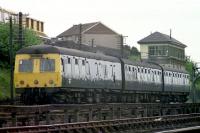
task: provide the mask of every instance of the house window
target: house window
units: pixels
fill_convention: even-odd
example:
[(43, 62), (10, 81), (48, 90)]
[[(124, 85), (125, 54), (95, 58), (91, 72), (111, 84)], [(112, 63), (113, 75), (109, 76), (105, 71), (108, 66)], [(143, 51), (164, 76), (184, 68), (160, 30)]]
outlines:
[(26, 26), (28, 29), (29, 25), (29, 18), (26, 18)]
[(43, 22), (41, 22), (41, 32), (45, 31), (44, 30)]
[(37, 31), (39, 31), (39, 21), (37, 21)]
[(34, 21), (35, 20), (31, 19), (31, 27), (33, 30), (34, 26)]

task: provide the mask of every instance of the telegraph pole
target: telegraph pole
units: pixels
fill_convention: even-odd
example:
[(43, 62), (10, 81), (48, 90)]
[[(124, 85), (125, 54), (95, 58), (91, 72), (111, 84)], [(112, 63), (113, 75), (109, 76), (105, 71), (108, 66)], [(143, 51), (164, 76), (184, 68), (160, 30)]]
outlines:
[(21, 49), (24, 45), (24, 41), (23, 38), (24, 40), (23, 35), (23, 28), (22, 24), (23, 20), (23, 16), (22, 12), (19, 12), (19, 27), (18, 36), (18, 40), (20, 48)]
[(79, 24), (79, 50), (81, 50), (82, 40), (82, 24)]
[(125, 57), (124, 56), (124, 50), (123, 43), (124, 45), (123, 37), (124, 36), (120, 35), (120, 42), (121, 46), (120, 44), (121, 48), (121, 58)]
[(12, 16), (9, 17), (10, 25), (9, 42), (10, 46), (9, 44), (10, 47), (9, 48), (10, 62), (10, 91), (11, 103), (12, 105), (14, 101), (13, 88), (13, 36), (12, 21)]
[(120, 46), (121, 54), (121, 58), (124, 58), (124, 38), (129, 36), (126, 36), (120, 35)]

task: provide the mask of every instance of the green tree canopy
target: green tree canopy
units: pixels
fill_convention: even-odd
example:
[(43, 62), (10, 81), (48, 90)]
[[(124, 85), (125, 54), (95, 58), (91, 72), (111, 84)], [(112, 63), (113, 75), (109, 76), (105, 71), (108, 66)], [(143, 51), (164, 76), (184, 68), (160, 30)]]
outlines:
[(124, 45), (124, 52), (125, 58), (126, 56), (129, 60), (134, 61), (139, 61), (140, 59), (140, 53), (137, 48), (133, 46), (131, 47), (127, 45)]
[[(186, 70), (190, 75), (190, 83), (192, 84), (193, 66), (196, 68), (197, 68), (196, 63), (188, 58), (186, 61), (185, 66)], [(200, 79), (198, 78), (194, 85), (194, 86), (195, 87), (190, 89), (195, 89), (195, 98), (196, 100), (194, 101), (200, 102)], [(191, 100), (193, 96), (192, 97), (193, 93), (190, 93), (190, 100)], [(196, 71), (198, 71), (195, 73), (199, 73), (199, 72), (198, 68)]]
[[(0, 65), (4, 64), (4, 65), (9, 63), (9, 34), (10, 32), (9, 23), (0, 23)], [(22, 47), (26, 47), (32, 45), (40, 44), (42, 42), (40, 38), (38, 37), (34, 31), (25, 28), (24, 30), (23, 28), (24, 38), (25, 38), (24, 43), (25, 45)], [(18, 40), (18, 25), (13, 25), (13, 52), (14, 54), (20, 49), (19, 44), (17, 40)]]

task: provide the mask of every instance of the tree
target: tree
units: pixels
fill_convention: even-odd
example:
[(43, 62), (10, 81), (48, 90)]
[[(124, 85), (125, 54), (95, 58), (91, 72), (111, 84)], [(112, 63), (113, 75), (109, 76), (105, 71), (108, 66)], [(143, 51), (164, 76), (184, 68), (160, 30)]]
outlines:
[(130, 53), (132, 54), (130, 55), (139, 56), (140, 56), (140, 53), (137, 48), (133, 46), (131, 49)]
[[(10, 88), (10, 82), (9, 57), (9, 31), (10, 33), (9, 23), (1, 23), (0, 21), (0, 91), (0, 100), (4, 99), (8, 99), (6, 98), (10, 97), (10, 91), (9, 86)], [(32, 45), (40, 44), (42, 42), (40, 38), (37, 36), (35, 32), (29, 29), (23, 29), (24, 33), (25, 42), (23, 43), (26, 44), (22, 47), (26, 47)], [(20, 50), (19, 43), (17, 42), (18, 38), (18, 25), (13, 25), (13, 52), (15, 56), (16, 51)]]
[[(196, 69), (196, 66), (197, 68), (196, 63), (189, 59), (187, 59), (185, 65), (186, 70), (190, 75), (190, 83), (192, 84), (193, 69), (193, 65)], [(194, 85), (195, 93), (195, 97), (197, 102), (200, 102), (200, 79), (197, 79), (197, 80)], [(191, 99), (193, 97), (191, 92), (190, 97)], [(192, 87), (191, 89), (193, 89)]]
[(125, 57), (128, 57), (130, 59), (129, 57), (135, 57), (133, 58), (137, 57), (135, 58), (140, 58), (140, 53), (137, 48), (133, 46), (131, 48), (129, 45), (125, 45), (123, 46), (124, 52)]
[(137, 48), (133, 46), (131, 47), (127, 45), (124, 45), (124, 56), (125, 54), (127, 58), (128, 57), (129, 60), (134, 61), (139, 61), (140, 59), (140, 53)]
[[(9, 27), (9, 23), (0, 23), (0, 66), (9, 64), (9, 34), (10, 30)], [(42, 42), (40, 38), (38, 37), (34, 31), (25, 28), (24, 30), (23, 28), (24, 34), (25, 40), (24, 40), (25, 42), (23, 47), (27, 47), (27, 46), (39, 44)], [(19, 47), (19, 43), (17, 42), (18, 36), (18, 25), (13, 25), (13, 50), (14, 55), (20, 48)]]

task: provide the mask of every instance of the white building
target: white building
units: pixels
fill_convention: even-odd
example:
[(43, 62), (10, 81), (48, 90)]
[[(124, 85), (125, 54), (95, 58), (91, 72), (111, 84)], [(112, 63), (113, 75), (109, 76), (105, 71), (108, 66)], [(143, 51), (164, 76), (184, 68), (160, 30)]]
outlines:
[(155, 32), (137, 42), (140, 44), (141, 58), (144, 62), (146, 60), (156, 62), (161, 65), (166, 67), (179, 69), (183, 69), (185, 68), (184, 63), (185, 65), (185, 49), (187, 46), (179, 41), (175, 39), (169, 35), (163, 34), (159, 32)]
[[(100, 22), (96, 22), (92, 23), (89, 23), (77, 25), (74, 25), (70, 28), (57, 36), (57, 38), (58, 38), (65, 41), (67, 40), (71, 40), (78, 44), (83, 44), (94, 47), (96, 46), (101, 47), (103, 47), (115, 49), (120, 49), (120, 35), (105, 25)], [(81, 43), (80, 41), (81, 39)]]
[(3, 22), (4, 23), (9, 21), (9, 17), (12, 16), (12, 18), (14, 21), (15, 23), (18, 19), (18, 16), (15, 12), (7, 10), (8, 9), (4, 9), (0, 7), (0, 22)]

